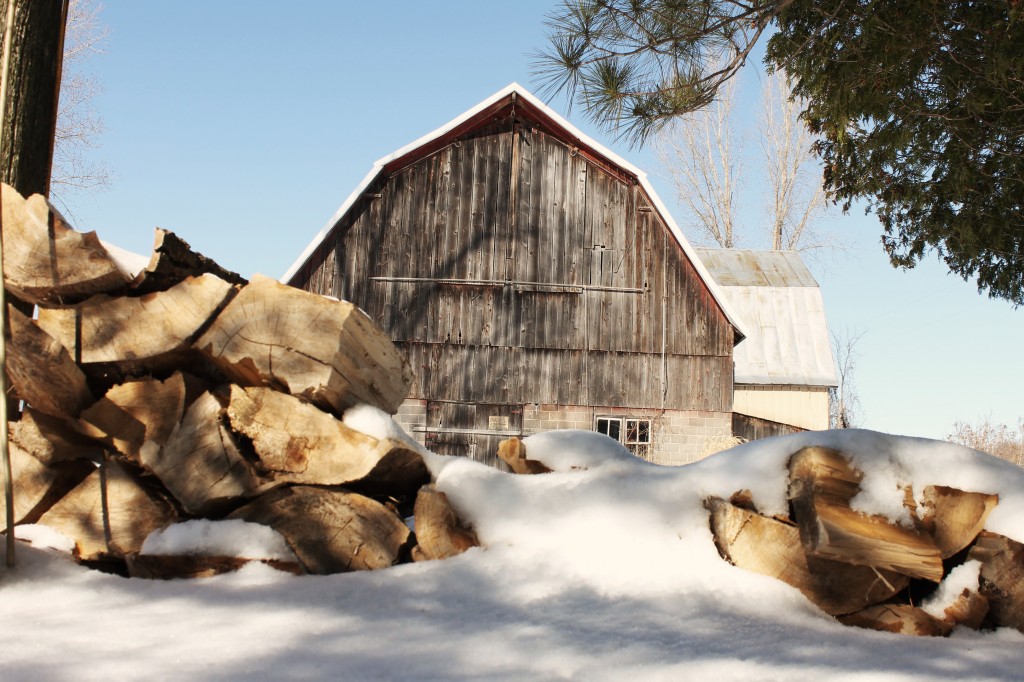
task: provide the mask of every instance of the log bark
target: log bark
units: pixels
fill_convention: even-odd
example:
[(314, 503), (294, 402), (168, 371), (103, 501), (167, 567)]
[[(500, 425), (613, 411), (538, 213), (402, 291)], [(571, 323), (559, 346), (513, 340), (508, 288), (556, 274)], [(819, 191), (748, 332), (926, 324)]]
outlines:
[(174, 429), (163, 447), (143, 447), (139, 449), (140, 460), (143, 466), (158, 478), (188, 513), (200, 516), (221, 513), (238, 504), (240, 499), (257, 494), (264, 483), (254, 474), (242, 453), (233, 435), (224, 423), (224, 409), (212, 393), (206, 392), (192, 403), (181, 422)]
[(398, 497), (411, 497), (420, 486), (429, 480), (429, 473), (421, 455), (401, 442), (389, 439), (378, 440), (349, 428), (336, 418), (293, 396), (265, 388), (232, 386), (227, 413), (232, 429), (250, 439), (259, 461), (260, 474), (278, 483), (354, 486), (368, 492), (385, 492)]
[(843, 624), (882, 631), (919, 636), (946, 636), (952, 631), (952, 625), (936, 618), (919, 608), (905, 604), (884, 604), (869, 607), (859, 612), (839, 617)]
[(130, 381), (114, 386), (97, 402), (82, 412), (79, 422), (81, 432), (107, 445), (135, 462), (140, 462), (140, 450), (144, 447), (158, 450), (168, 442), (171, 435), (183, 419), (187, 405), (191, 402), (188, 384), (195, 384), (199, 380), (186, 378), (180, 371), (163, 381), (148, 378)]
[(394, 414), (408, 392), (412, 379), (409, 364), (387, 337), (356, 306), (312, 294), (257, 275), (231, 302), (196, 343), (196, 347), (221, 367), (224, 372), (237, 383), (248, 386), (267, 386), (281, 389), (340, 415), (344, 409), (359, 403), (368, 403)]
[(711, 497), (704, 502), (710, 513), (711, 529), (720, 555), (738, 567), (778, 579), (798, 589), (811, 601), (824, 611), (833, 615), (850, 613), (889, 599), (908, 585), (910, 579), (895, 572), (805, 556), (799, 531), (796, 527), (737, 506), (719, 498)]
[(86, 459), (98, 463), (102, 458), (104, 449), (93, 441), (74, 431), (66, 420), (50, 416), (33, 409), (29, 408), (22, 412), (20, 419), (10, 423), (10, 440), (44, 464), (50, 465), (59, 462), (80, 459)]
[(7, 289), (21, 300), (39, 305), (74, 303), (100, 293), (113, 292), (127, 288), (130, 277), (120, 270), (94, 232), (80, 233), (69, 227), (59, 213), (38, 193), (25, 200), (11, 187), (5, 184), (0, 189), (2, 196), (4, 279)]
[(473, 547), (479, 546), (479, 541), (474, 531), (460, 520), (444, 492), (439, 491), (433, 483), (422, 487), (417, 494), (414, 510), (416, 546), (413, 551), (414, 560), (430, 560), (447, 558), (460, 554)]
[(80, 484), (45, 513), (37, 522), (54, 529), (75, 541), (75, 556), (82, 561), (96, 561), (111, 557), (122, 557), (140, 550), (145, 538), (156, 529), (164, 527), (176, 518), (172, 507), (165, 501), (147, 491), (135, 476), (129, 473), (115, 460), (107, 459), (102, 466), (94, 471)]
[(515, 474), (531, 474), (548, 473), (552, 470), (539, 461), (527, 459), (525, 444), (518, 438), (514, 437), (499, 442), (498, 457), (507, 464)]
[(14, 307), (8, 305), (8, 321), (7, 372), (13, 393), (38, 411), (57, 417), (75, 419), (85, 407), (93, 402), (93, 397), (87, 384), (86, 377), (73, 360), (65, 346)]
[(924, 498), (922, 523), (934, 539), (944, 560), (951, 557), (970, 545), (982, 530), (989, 515), (998, 503), (998, 495), (962, 491), (954, 488), (939, 486), (927, 486), (924, 490)]
[(95, 296), (73, 307), (56, 309), (40, 309), (39, 325), (64, 345), (87, 373), (91, 365), (97, 366), (93, 373), (110, 368), (124, 376), (139, 376), (186, 366), (193, 339), (223, 305), (234, 289), (230, 283), (208, 274), (186, 280), (166, 291), (135, 297)]
[(410, 531), (399, 517), (385, 506), (367, 497), (346, 491), (304, 486), (295, 486), (275, 489), (232, 513), (228, 518), (240, 518), (246, 521), (268, 525), (283, 536), (307, 571), (314, 574), (328, 574), (360, 570), (370, 570), (388, 567), (402, 560), (410, 540)]
[(297, 575), (306, 573), (301, 565), (293, 561), (254, 559), (220, 556), (180, 556), (131, 554), (127, 558), (127, 566), (130, 577), (137, 578), (166, 580), (177, 579), (189, 579), (209, 577), (235, 571), (250, 563), (256, 562), (265, 564), (277, 570)]
[(190, 245), (172, 232), (156, 228), (153, 251), (149, 264), (134, 280), (133, 289), (136, 294), (148, 293), (167, 290), (190, 277), (195, 277), (209, 273), (227, 282), (240, 286), (246, 284), (247, 280), (238, 274), (223, 268), (211, 259), (192, 250)]
[(805, 552), (808, 556), (894, 571), (909, 576), (939, 582), (943, 576), (942, 556), (934, 541), (927, 534), (894, 524), (883, 518), (857, 512), (850, 508), (850, 501), (859, 491), (860, 473), (853, 469), (838, 451), (810, 446), (794, 454), (789, 463), (790, 481), (789, 495)]
[[(84, 460), (59, 462), (49, 465), (43, 463), (12, 440), (9, 444), (9, 452), (14, 490), (14, 524), (35, 523), (50, 508), (86, 478), (95, 468), (94, 463)], [(0, 505), (0, 525), (7, 525), (7, 516), (5, 506)]]
[(989, 602), (989, 619), (994, 626), (1012, 627), (1024, 633), (1024, 545), (999, 534), (984, 531), (979, 535), (975, 544), (968, 553), (968, 559), (979, 560), (982, 565), (980, 573), (980, 592)]

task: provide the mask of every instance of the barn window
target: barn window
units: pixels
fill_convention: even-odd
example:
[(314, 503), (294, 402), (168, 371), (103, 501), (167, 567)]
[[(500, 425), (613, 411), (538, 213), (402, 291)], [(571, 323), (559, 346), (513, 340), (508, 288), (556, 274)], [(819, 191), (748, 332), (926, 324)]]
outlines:
[(650, 459), (651, 453), (651, 420), (647, 419), (618, 416), (600, 416), (596, 418), (596, 431), (619, 441), (635, 455), (644, 459)]

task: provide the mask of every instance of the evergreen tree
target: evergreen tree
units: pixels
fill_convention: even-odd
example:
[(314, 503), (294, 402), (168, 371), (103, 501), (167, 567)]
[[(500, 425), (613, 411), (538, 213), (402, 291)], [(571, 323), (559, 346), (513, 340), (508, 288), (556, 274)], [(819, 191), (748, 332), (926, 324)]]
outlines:
[(928, 249), (935, 249), (951, 270), (965, 279), (975, 277), (981, 291), (1024, 305), (1024, 4), (1014, 0), (754, 0), (566, 0), (560, 11), (549, 18), (550, 43), (537, 65), (549, 91), (565, 90), (597, 121), (615, 128), (634, 143), (642, 144), (668, 120), (711, 103), (719, 87), (737, 73), (761, 37), (769, 35), (766, 60), (770, 68), (783, 70), (807, 104), (802, 118), (820, 138), (816, 149), (825, 164), (824, 189), (847, 209), (859, 198), (880, 217), (884, 231), (882, 242), (894, 266), (913, 267)]

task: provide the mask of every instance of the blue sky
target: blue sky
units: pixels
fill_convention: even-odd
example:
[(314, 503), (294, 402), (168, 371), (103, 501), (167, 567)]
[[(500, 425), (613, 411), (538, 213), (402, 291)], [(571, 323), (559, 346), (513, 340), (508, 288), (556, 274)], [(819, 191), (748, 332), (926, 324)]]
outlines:
[[(66, 198), (75, 225), (132, 251), (149, 253), (154, 226), (172, 230), (203, 253), (241, 274), (282, 275), (377, 160), (438, 127), (514, 80), (535, 91), (530, 54), (544, 45), (543, 19), (555, 1), (440, 0), (432, 3), (380, 0), (376, 2), (318, 1), (303, 2), (106, 0), (101, 17), (111, 32), (105, 53), (92, 59), (90, 70), (104, 89), (95, 104), (108, 129), (91, 155), (108, 166), (114, 177), (109, 190)], [(876, 219), (856, 210), (832, 223), (851, 247), (829, 264), (809, 264), (821, 285), (831, 326), (862, 332), (856, 376), (864, 427), (905, 435), (944, 437), (955, 419), (972, 421), (985, 416), (1012, 425), (1024, 414), (1024, 360), (1020, 359), (1024, 312), (977, 294), (976, 286), (949, 275), (933, 254), (911, 272), (892, 270), (880, 245), (881, 229)], [(674, 210), (673, 188), (658, 177), (654, 153), (617, 144), (613, 135), (593, 127), (576, 108), (567, 117), (582, 130), (649, 173), (662, 199)], [(564, 101), (551, 104), (565, 115)]]

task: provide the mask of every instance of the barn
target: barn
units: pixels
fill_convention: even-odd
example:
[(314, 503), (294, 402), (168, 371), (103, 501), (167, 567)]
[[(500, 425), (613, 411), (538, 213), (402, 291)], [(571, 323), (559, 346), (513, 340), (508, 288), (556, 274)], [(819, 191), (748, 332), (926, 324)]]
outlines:
[(494, 463), (499, 440), (557, 428), (595, 429), (620, 440), (638, 456), (663, 463), (684, 463), (701, 457), (709, 443), (732, 434), (733, 349), (745, 336), (742, 323), (649, 184), (644, 173), (580, 132), (521, 86), (514, 83), (438, 129), (378, 162), (281, 279), (297, 287), (355, 302), (375, 320), (407, 354), (417, 378), (396, 419), (433, 451)]
[(733, 432), (735, 436), (749, 440), (807, 430), (829, 429), (829, 389), (838, 384), (822, 296), (816, 281), (797, 252), (698, 248), (698, 254), (736, 313), (743, 319), (748, 336), (735, 350)]

